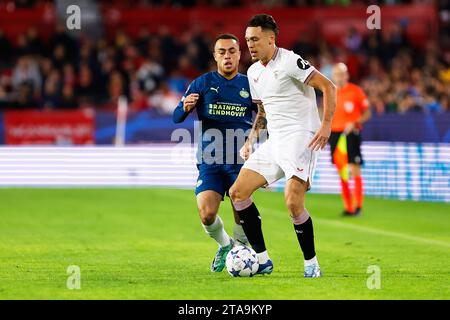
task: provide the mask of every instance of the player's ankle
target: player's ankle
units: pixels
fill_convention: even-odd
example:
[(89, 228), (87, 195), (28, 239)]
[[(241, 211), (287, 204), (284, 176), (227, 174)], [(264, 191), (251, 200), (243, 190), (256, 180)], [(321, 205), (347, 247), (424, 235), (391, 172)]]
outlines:
[(317, 264), (318, 264), (318, 261), (316, 256), (313, 257), (313, 258), (306, 260), (304, 260), (304, 265), (305, 267), (310, 265)]
[(270, 256), (269, 258), (268, 254), (267, 250), (264, 251), (260, 253), (257, 253), (257, 256), (259, 264), (263, 264), (267, 263), (268, 260), (270, 260)]

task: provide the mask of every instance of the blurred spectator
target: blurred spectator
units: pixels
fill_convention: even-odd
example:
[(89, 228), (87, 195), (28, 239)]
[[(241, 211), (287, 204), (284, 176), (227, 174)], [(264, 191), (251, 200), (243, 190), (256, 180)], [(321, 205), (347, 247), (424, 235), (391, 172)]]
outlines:
[(442, 112), (442, 107), (438, 101), (436, 93), (433, 87), (429, 86), (425, 88), (424, 97), (424, 110), (429, 113)]
[(12, 81), (13, 89), (19, 88), (22, 84), (26, 83), (29, 87), (32, 92), (36, 92), (40, 91), (42, 81), (40, 72), (37, 64), (35, 60), (28, 56), (24, 56), (19, 59), (16, 67), (14, 68), (12, 76)]
[(320, 69), (319, 71), (328, 78), (331, 79), (332, 77), (332, 69), (334, 64), (333, 59), (331, 53), (327, 52), (324, 52), (320, 57), (319, 66), (320, 64)]
[(381, 57), (383, 54), (383, 47), (381, 42), (382, 40), (381, 31), (379, 30), (373, 30), (368, 33), (368, 34), (366, 38), (362, 41), (362, 50), (364, 54), (365, 55), (370, 58), (371, 57)]
[(442, 110), (443, 111), (450, 112), (450, 94), (442, 94), (440, 97), (439, 102), (441, 106)]
[(312, 33), (308, 32), (300, 32), (299, 35), (298, 40), (293, 44), (292, 49), (294, 52), (302, 56), (304, 59), (311, 60), (311, 58), (316, 57), (318, 53), (318, 49), (316, 45), (311, 39), (310, 34)]
[(157, 88), (165, 73), (163, 67), (158, 63), (150, 59), (146, 59), (140, 67), (137, 72), (137, 79), (139, 83), (141, 90), (146, 91), (144, 92), (150, 93), (154, 92)]
[(29, 109), (36, 108), (37, 104), (35, 100), (34, 99), (33, 88), (31, 84), (26, 82), (22, 82), (18, 87), (17, 92), (16, 90), (17, 96), (14, 103), (12, 103), (13, 109)]
[(170, 89), (170, 88), (166, 82), (162, 82), (159, 89), (155, 93), (155, 94), (150, 97), (150, 105), (154, 107), (159, 113), (164, 114), (171, 114), (178, 103), (180, 101), (181, 95), (174, 91)]
[(91, 41), (85, 41), (85, 42), (81, 44), (81, 47), (79, 51), (79, 60), (77, 61), (79, 65), (84, 64), (93, 72), (94, 76), (98, 74), (100, 71), (100, 64), (93, 45)]
[(44, 109), (53, 109), (58, 108), (60, 102), (61, 88), (61, 77), (59, 72), (57, 69), (53, 69), (49, 76), (46, 80), (43, 87), (42, 100), (42, 105)]
[(12, 90), (10, 82), (11, 78), (6, 72), (2, 74), (0, 74), (0, 110), (4, 110), (9, 109), (10, 105), (12, 101), (11, 92)]
[(27, 30), (26, 39), (27, 37), (28, 46), (28, 50), (30, 54), (34, 55), (38, 55), (41, 51), (43, 47), (43, 43), (39, 37), (38, 30), (34, 27), (32, 27)]
[(176, 62), (179, 53), (179, 49), (174, 38), (170, 33), (170, 28), (162, 24), (158, 31), (157, 38), (149, 43), (149, 48), (160, 48), (159, 50), (152, 54), (156, 54), (160, 50), (161, 53), (164, 53), (161, 58), (163, 59), (162, 64), (166, 67), (171, 65)]
[(5, 67), (9, 65), (11, 60), (11, 55), (13, 48), (11, 43), (5, 36), (3, 30), (0, 29), (0, 70)]
[(131, 111), (141, 111), (146, 110), (150, 108), (149, 99), (149, 94), (145, 91), (141, 89), (138, 78), (136, 73), (134, 73), (131, 78), (130, 80), (130, 84), (129, 88), (131, 101), (129, 105), (130, 112)]
[(77, 96), (84, 101), (94, 103), (98, 100), (98, 91), (95, 85), (92, 73), (87, 64), (82, 64), (80, 67), (78, 84), (76, 90)]
[(398, 51), (399, 50), (412, 47), (410, 43), (406, 34), (406, 28), (408, 23), (407, 20), (403, 20), (393, 25), (389, 33), (383, 33), (387, 35), (387, 40), (385, 44), (385, 45), (388, 44), (390, 48), (394, 50), (394, 52)]
[(52, 62), (54, 66), (55, 67), (59, 70), (62, 70), (63, 66), (64, 65), (68, 62), (66, 56), (66, 50), (64, 46), (60, 44), (54, 48), (52, 59)]
[(124, 78), (123, 77), (119, 71), (114, 71), (111, 75), (110, 80), (108, 86), (109, 100), (104, 106), (105, 108), (114, 110), (116, 109), (118, 100), (120, 96), (125, 95), (126, 95)]
[(189, 85), (190, 79), (182, 75), (178, 69), (174, 69), (170, 75), (167, 80), (168, 85), (170, 89), (180, 94), (184, 94), (184, 93)]
[(62, 109), (74, 109), (78, 108), (78, 102), (75, 96), (74, 89), (74, 87), (68, 84), (65, 84), (62, 89), (61, 98), (59, 102), (58, 107)]
[(151, 35), (150, 34), (147, 28), (142, 28), (139, 32), (139, 34), (135, 42), (138, 49), (141, 55), (145, 55), (148, 48), (149, 43)]
[(349, 30), (347, 35), (344, 40), (344, 45), (345, 47), (353, 52), (359, 52), (362, 42), (362, 38), (356, 28), (352, 27)]
[(69, 86), (73, 88), (76, 86), (76, 75), (75, 70), (73, 65), (69, 63), (66, 63), (63, 67), (62, 73), (63, 71), (63, 77), (62, 79), (64, 86)]
[(415, 112), (422, 111), (422, 109), (417, 100), (413, 95), (407, 92), (403, 96), (399, 102), (399, 104), (398, 109), (400, 113)]
[(20, 57), (32, 54), (33, 49), (31, 48), (29, 44), (28, 39), (25, 34), (19, 34), (17, 38), (17, 45), (15, 48), (15, 56)]
[(53, 62), (52, 62), (51, 58), (42, 57), (39, 61), (40, 72), (42, 77), (42, 82), (44, 83), (51, 73), (54, 68)]
[(185, 55), (183, 55), (179, 57), (178, 64), (178, 68), (181, 75), (189, 79), (193, 79), (197, 77), (199, 74), (199, 70), (194, 67), (189, 58), (189, 56)]
[(55, 32), (49, 41), (49, 49), (48, 54), (53, 53), (55, 49), (58, 45), (62, 45), (65, 49), (65, 52), (69, 55), (66, 57), (72, 61), (79, 59), (77, 55), (78, 51), (78, 46), (76, 42), (66, 31), (66, 26), (62, 23), (58, 23), (55, 28)]

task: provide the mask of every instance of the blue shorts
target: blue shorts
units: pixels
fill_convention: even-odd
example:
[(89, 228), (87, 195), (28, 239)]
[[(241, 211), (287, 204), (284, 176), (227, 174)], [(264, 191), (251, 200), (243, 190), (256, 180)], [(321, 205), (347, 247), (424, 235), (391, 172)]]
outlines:
[(241, 168), (242, 168), (242, 164), (198, 164), (197, 167), (199, 171), (199, 175), (197, 181), (195, 192), (197, 196), (201, 191), (211, 190), (221, 194), (223, 198), (225, 194), (229, 197), (228, 190), (233, 184), (237, 178)]

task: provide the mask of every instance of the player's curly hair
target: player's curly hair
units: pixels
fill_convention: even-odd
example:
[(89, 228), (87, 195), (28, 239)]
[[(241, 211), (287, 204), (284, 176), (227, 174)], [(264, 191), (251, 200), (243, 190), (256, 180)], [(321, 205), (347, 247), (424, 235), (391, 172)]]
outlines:
[(247, 27), (261, 27), (263, 31), (264, 30), (270, 30), (274, 32), (276, 37), (277, 35), (278, 37), (279, 30), (278, 26), (274, 19), (271, 15), (265, 14), (257, 14), (251, 18), (247, 25)]

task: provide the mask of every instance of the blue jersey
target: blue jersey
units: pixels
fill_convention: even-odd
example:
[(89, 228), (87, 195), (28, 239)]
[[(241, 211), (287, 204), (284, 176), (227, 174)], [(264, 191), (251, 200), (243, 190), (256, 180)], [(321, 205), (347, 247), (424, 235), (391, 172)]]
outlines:
[[(238, 161), (237, 155), (244, 141), (242, 139), (230, 138), (230, 131), (227, 138), (227, 129), (231, 129), (238, 133), (237, 129), (242, 133), (248, 134), (252, 126), (252, 111), (256, 112), (258, 107), (252, 102), (248, 80), (246, 76), (239, 73), (231, 80), (226, 79), (216, 71), (204, 74), (194, 80), (189, 86), (186, 92), (173, 113), (173, 119), (175, 123), (179, 123), (185, 120), (189, 113), (184, 111), (183, 106), (184, 98), (193, 93), (199, 94), (199, 98), (194, 109), (197, 111), (198, 118), (201, 122), (201, 136), (199, 140), (198, 160), (201, 164), (205, 159), (204, 155), (213, 150), (212, 154), (216, 159), (215, 163), (229, 163), (228, 159), (234, 159), (234, 162)], [(218, 141), (216, 134), (217, 130), (221, 132), (222, 139)]]

